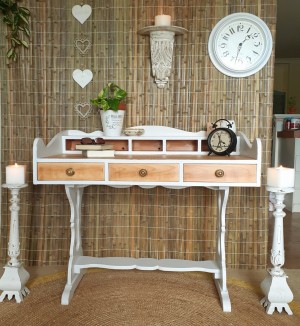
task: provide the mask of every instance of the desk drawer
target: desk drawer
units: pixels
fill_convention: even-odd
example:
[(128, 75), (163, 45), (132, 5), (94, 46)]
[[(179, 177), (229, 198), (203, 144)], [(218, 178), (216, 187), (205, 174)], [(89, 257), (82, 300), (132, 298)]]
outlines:
[(175, 182), (179, 181), (179, 168), (178, 164), (161, 164), (127, 163), (110, 163), (109, 166), (109, 181), (137, 181), (148, 182), (154, 181), (169, 182)]
[(221, 183), (225, 182), (232, 183), (252, 183), (256, 182), (256, 165), (232, 164), (225, 165), (225, 164), (217, 165), (219, 164), (184, 164), (184, 182), (212, 182)]
[(70, 181), (74, 180), (77, 181), (100, 181), (104, 180), (104, 163), (38, 163), (38, 180), (43, 181), (51, 180), (56, 181), (54, 180), (63, 181), (61, 180)]

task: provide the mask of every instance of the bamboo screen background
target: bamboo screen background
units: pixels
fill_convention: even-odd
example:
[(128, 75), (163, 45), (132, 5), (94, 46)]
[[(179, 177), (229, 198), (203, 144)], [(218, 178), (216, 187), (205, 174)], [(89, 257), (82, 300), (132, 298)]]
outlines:
[[(207, 45), (210, 32), (215, 24), (222, 18), (231, 13), (245, 11), (259, 16), (268, 24), (275, 40), (276, 0), (257, 1), (193, 0), (111, 0), (83, 1), (92, 7), (92, 15), (84, 24), (80, 24), (71, 14), (72, 7), (82, 1), (68, 0), (29, 0), (20, 2), (32, 11), (31, 23), (32, 35), (29, 50), (22, 50), (20, 60), (16, 63), (9, 63), (4, 56), (8, 47), (3, 36), (0, 41), (1, 68), (2, 150), (2, 180), (5, 180), (5, 166), (17, 162), (28, 166), (28, 187), (21, 191), (20, 230), (21, 252), (19, 257), (26, 265), (54, 265), (67, 263), (69, 247), (69, 206), (63, 186), (32, 186), (32, 145), (35, 137), (40, 137), (47, 143), (60, 131), (70, 129), (88, 132), (101, 129), (99, 114), (95, 108), (87, 119), (81, 119), (73, 108), (76, 103), (87, 102), (94, 97), (106, 82), (114, 81), (129, 92), (125, 126), (144, 125), (162, 125), (195, 132), (206, 128), (206, 124), (223, 117), (234, 120), (239, 130), (243, 132), (252, 140), (256, 137), (262, 138), (263, 147), (262, 188), (234, 188), (230, 192), (227, 214), (227, 263), (228, 267), (251, 268), (265, 268), (268, 256), (267, 247), (268, 223), (267, 194), (264, 187), (266, 170), (270, 160), (274, 55), (261, 71), (247, 78), (236, 79), (225, 76), (214, 68), (208, 56)], [(143, 189), (136, 187), (121, 189), (94, 186), (86, 188), (82, 207), (83, 239), (84, 252), (88, 255), (204, 259), (213, 259), (215, 250), (216, 204), (214, 191), (203, 188), (191, 188), (180, 190), (173, 190), (161, 188)], [(172, 72), (169, 87), (165, 89), (158, 89), (151, 74), (149, 36), (142, 36), (137, 33), (139, 29), (153, 24), (155, 15), (161, 13), (161, 6), (164, 13), (172, 15), (172, 24), (186, 28), (189, 32), (183, 36), (176, 36)], [(2, 193), (1, 262), (6, 262), (10, 215), (9, 206), (10, 194), (3, 188)], [(71, 79), (74, 69), (90, 69), (94, 75), (92, 82), (83, 89)], [(75, 47), (74, 42), (76, 38), (87, 38), (91, 43), (91, 48), (83, 57)], [(5, 33), (5, 26), (1, 24), (1, 36)]]

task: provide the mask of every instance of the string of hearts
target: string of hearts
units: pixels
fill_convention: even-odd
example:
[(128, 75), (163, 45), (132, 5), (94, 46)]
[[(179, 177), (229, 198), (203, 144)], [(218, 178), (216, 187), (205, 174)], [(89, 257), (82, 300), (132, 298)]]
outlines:
[[(79, 69), (75, 69), (72, 74), (73, 80), (83, 88), (90, 83), (93, 78), (93, 74), (91, 70), (87, 69), (83, 71)], [(92, 12), (92, 7), (86, 4), (84, 5), (77, 5), (73, 6), (72, 11), (72, 15), (82, 24), (89, 18)], [(91, 104), (87, 102), (77, 102), (74, 107), (76, 114), (82, 119), (87, 119), (90, 114), (92, 110)], [(82, 56), (90, 49), (91, 43), (87, 38), (82, 37), (75, 39), (75, 46)]]

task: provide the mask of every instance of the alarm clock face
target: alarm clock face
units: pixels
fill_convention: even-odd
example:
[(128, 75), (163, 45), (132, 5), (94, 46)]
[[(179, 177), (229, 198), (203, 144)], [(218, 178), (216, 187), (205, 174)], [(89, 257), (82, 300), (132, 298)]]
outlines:
[(207, 140), (208, 144), (208, 147), (210, 151), (218, 155), (228, 155), (235, 149), (236, 143), (236, 136), (234, 132), (229, 129), (221, 128), (217, 128), (210, 133)]
[(214, 151), (218, 152), (222, 152), (226, 151), (231, 144), (231, 137), (229, 133), (223, 130), (218, 130), (220, 131), (217, 131), (212, 135), (210, 144)]

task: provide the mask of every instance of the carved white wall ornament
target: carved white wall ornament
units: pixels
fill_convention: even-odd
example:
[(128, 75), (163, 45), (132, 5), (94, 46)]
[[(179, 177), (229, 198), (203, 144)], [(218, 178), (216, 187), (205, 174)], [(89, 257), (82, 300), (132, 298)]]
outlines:
[(89, 18), (92, 12), (92, 10), (91, 6), (84, 4), (86, 5), (79, 6), (81, 5), (77, 5), (73, 6), (72, 11), (73, 16), (82, 24)]
[(89, 116), (92, 110), (92, 107), (90, 103), (86, 102), (77, 102), (74, 107), (75, 111), (81, 119), (87, 119)]
[(171, 74), (172, 62), (173, 53), (174, 37), (175, 34), (173, 32), (163, 31), (156, 32), (151, 32), (150, 37), (151, 52), (152, 72), (158, 87), (159, 88), (164, 88), (167, 83), (168, 85), (169, 78)]
[(87, 53), (91, 46), (91, 44), (90, 40), (83, 36), (80, 38), (76, 38), (74, 41), (75, 48), (79, 51), (81, 55), (85, 55)]
[(182, 34), (188, 31), (183, 28), (175, 26), (150, 26), (143, 28), (138, 32), (143, 35), (150, 34), (151, 57), (152, 69), (152, 73), (155, 79), (158, 88), (164, 88), (168, 84), (169, 78), (171, 74), (173, 53), (174, 43), (174, 36), (178, 34)]
[(75, 81), (83, 88), (93, 79), (93, 75), (92, 71), (91, 71), (87, 69), (83, 71), (79, 69), (75, 69), (77, 70), (74, 70), (72, 76)]

